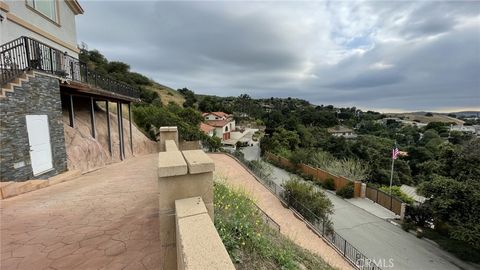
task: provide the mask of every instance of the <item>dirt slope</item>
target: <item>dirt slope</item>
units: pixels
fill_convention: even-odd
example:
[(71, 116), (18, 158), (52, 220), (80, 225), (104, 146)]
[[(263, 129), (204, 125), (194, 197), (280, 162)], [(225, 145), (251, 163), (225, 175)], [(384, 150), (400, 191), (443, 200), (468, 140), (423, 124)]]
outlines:
[[(112, 155), (110, 155), (108, 143), (107, 121), (106, 112), (99, 108), (96, 109), (95, 117), (96, 121), (96, 129), (97, 135), (95, 140), (92, 136), (91, 132), (90, 113), (86, 107), (79, 105), (75, 110), (75, 129), (69, 126), (68, 112), (64, 109), (63, 113), (65, 140), (69, 170), (78, 169), (84, 172), (90, 171), (104, 166), (108, 164), (120, 161), (119, 135), (116, 114), (110, 113), (112, 145)], [(155, 153), (157, 149), (156, 143), (150, 140), (140, 131), (135, 126), (132, 121), (133, 155), (136, 156), (151, 153)], [(132, 157), (132, 151), (130, 145), (129, 128), (128, 119), (123, 118), (123, 130), (125, 145), (125, 150), (126, 158)]]

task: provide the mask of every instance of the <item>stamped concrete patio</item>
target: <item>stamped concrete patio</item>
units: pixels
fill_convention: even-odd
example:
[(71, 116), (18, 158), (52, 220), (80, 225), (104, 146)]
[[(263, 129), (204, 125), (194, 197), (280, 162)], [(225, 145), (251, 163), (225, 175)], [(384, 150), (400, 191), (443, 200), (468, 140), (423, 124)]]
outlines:
[(1, 239), (1, 257), (0, 270), (12, 269), (160, 269), (160, 249), (158, 227), (158, 204), (156, 168), (157, 154), (153, 154), (130, 159), (81, 176), (74, 180), (1, 201)]

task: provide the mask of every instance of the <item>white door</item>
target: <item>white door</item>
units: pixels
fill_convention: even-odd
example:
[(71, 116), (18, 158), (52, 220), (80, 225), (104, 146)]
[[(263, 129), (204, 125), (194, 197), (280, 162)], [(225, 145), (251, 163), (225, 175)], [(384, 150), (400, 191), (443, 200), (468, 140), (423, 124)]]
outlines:
[(52, 158), (50, 140), (48, 119), (48, 115), (27, 115), (26, 119), (28, 135), (30, 147), (30, 154), (32, 170), (34, 175), (38, 175), (44, 172), (51, 170), (53, 167), (52, 162)]

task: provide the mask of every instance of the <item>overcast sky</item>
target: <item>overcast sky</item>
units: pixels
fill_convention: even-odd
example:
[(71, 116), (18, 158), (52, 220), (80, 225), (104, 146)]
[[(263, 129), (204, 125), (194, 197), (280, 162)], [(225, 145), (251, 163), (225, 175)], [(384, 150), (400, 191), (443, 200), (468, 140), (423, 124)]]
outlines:
[(89, 49), (97, 49), (109, 59), (129, 63), (133, 71), (142, 73), (160, 83), (175, 88), (187, 87), (198, 93), (226, 96), (247, 93), (254, 97), (296, 97), (305, 99), (315, 104), (329, 104), (387, 111), (415, 111), (420, 110), (443, 111), (465, 109), (480, 109), (480, 2), (440, 2), (430, 1), (402, 2), (385, 1), (349, 2), (287, 2), (283, 1), (229, 2), (198, 1), (194, 2), (115, 1), (105, 2), (79, 1), (86, 13), (77, 17), (78, 41), (87, 43)]

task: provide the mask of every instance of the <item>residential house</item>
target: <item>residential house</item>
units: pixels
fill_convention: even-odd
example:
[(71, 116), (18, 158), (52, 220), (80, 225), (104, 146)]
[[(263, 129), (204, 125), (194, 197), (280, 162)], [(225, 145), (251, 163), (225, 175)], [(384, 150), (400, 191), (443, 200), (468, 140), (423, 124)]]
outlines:
[[(117, 115), (122, 115), (122, 104), (127, 104), (130, 113), (130, 103), (139, 100), (139, 90), (130, 86), (97, 73), (77, 58), (80, 50), (77, 46), (75, 16), (83, 14), (84, 10), (76, 0), (42, 0), (0, 1), (0, 181), (25, 181), (31, 179), (46, 179), (67, 170), (67, 158), (64, 133), (63, 114), (68, 115), (68, 125), (75, 128), (75, 111), (81, 109), (89, 111), (91, 116), (91, 139), (96, 139), (95, 111), (98, 111), (97, 102), (104, 102), (109, 117), (108, 102), (117, 102)], [(119, 128), (119, 158), (125, 158), (124, 130)], [(110, 155), (114, 146), (110, 134), (110, 123), (108, 119), (108, 135)], [(118, 127), (123, 127), (123, 117), (118, 117)], [(130, 120), (130, 143), (132, 136)], [(130, 149), (134, 151), (131, 143)]]
[(474, 126), (455, 125), (451, 125), (450, 127), (450, 131), (457, 131), (465, 133), (469, 133), (476, 134), (476, 130)]
[[(205, 121), (204, 125), (207, 125), (214, 128), (213, 135), (219, 137), (223, 141), (229, 140), (231, 137), (231, 132), (235, 130), (235, 121), (231, 115), (223, 112), (211, 112), (207, 113), (202, 113)], [(208, 134), (206, 131), (210, 132), (210, 128), (205, 126), (201, 127), (204, 132)]]
[(333, 136), (338, 137), (342, 137), (350, 139), (351, 138), (356, 138), (357, 136), (352, 129), (349, 128), (344, 126), (335, 126), (337, 127), (327, 129), (328, 132)]

